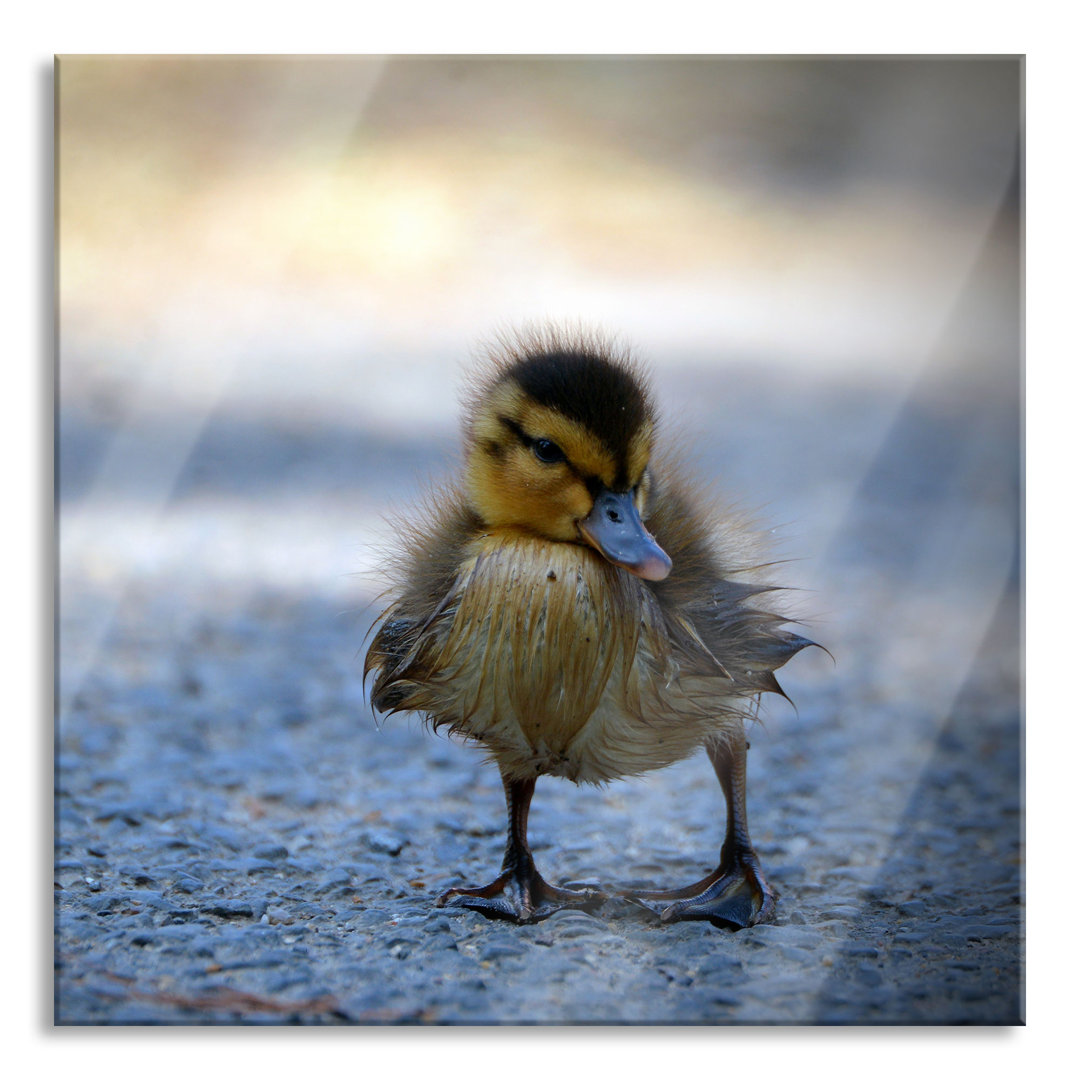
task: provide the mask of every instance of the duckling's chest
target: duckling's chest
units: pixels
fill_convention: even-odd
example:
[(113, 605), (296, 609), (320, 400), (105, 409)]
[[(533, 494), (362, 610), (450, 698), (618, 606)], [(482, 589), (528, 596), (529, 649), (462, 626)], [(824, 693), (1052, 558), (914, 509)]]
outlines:
[(590, 771), (581, 759), (591, 738), (588, 729), (608, 716), (634, 711), (635, 691), (651, 664), (650, 632), (658, 616), (655, 600), (639, 580), (604, 561), (585, 548), (570, 544), (552, 544), (521, 535), (494, 534), (477, 541), (459, 575), (454, 595), (437, 631), (438, 654), (429, 688), (435, 695), (433, 715), (486, 744), (497, 758), (524, 772), (554, 772), (573, 777)]

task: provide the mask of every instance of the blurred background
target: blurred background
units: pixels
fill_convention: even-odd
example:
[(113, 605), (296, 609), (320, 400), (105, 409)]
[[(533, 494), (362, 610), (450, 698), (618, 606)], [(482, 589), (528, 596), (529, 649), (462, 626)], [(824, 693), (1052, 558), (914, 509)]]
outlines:
[[(1005, 720), (1004, 784), (1019, 793), (1022, 67), (1020, 58), (270, 58), (66, 56), (58, 63), (59, 481), (59, 747), (78, 751), (99, 727), (191, 696), (312, 717), (347, 714), (359, 741), (371, 729), (356, 657), (379, 589), (377, 550), (391, 538), (384, 517), (457, 462), (459, 383), (476, 348), (496, 330), (528, 321), (574, 321), (617, 334), (651, 365), (667, 432), (679, 435), (701, 472), (772, 527), (810, 630), (837, 658), (794, 664), (785, 685), (805, 716), (831, 716), (844, 735), (836, 760), (811, 762), (820, 778), (861, 775), (884, 822), (906, 821), (955, 706), (978, 671), (984, 709)], [(865, 840), (861, 858), (883, 867), (894, 854), (888, 829)], [(244, 669), (244, 656), (273, 637), (282, 663)]]

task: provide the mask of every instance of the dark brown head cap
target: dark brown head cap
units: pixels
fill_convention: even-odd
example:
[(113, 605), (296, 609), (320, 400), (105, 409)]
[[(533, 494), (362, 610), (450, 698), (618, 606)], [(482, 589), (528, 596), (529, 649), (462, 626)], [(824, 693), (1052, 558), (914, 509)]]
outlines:
[(548, 328), (499, 339), (497, 346), (498, 382), (513, 379), (532, 400), (579, 423), (597, 437), (618, 460), (624, 460), (635, 437), (656, 422), (645, 374), (626, 352), (599, 335)]

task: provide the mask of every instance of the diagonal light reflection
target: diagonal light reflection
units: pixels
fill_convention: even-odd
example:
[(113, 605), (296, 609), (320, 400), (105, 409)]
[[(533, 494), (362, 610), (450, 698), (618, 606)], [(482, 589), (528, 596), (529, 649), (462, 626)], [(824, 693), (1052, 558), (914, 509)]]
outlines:
[[(116, 430), (83, 499), (76, 505), (61, 504), (58, 523), (60, 582), (58, 603), (62, 603), (65, 569), (86, 550), (94, 532), (110, 516), (80, 511), (108, 504), (124, 493), (138, 492), (142, 513), (126, 517), (123, 548), (152, 559), (163, 516), (177, 481), (210, 416), (226, 395), (237, 367), (268, 321), (280, 290), (273, 287), (285, 281), (293, 251), (288, 245), (277, 245), (272, 256), (252, 269), (245, 305), (231, 308), (229, 321), (214, 319), (219, 299), (196, 284), (162, 309), (122, 425)], [(364, 67), (355, 88), (356, 112), (324, 117), (320, 135), (325, 161), (310, 168), (292, 194), (296, 222), (314, 221), (388, 61), (373, 57)], [(305, 103), (305, 66), (295, 62), (277, 69), (263, 96), (253, 95), (244, 127), (245, 141), (236, 145), (229, 161), (221, 170), (221, 181), (244, 180), (257, 173), (258, 152), (281, 119)], [(56, 711), (58, 729), (63, 725), (75, 697), (99, 655), (132, 576), (122, 568), (109, 581), (108, 594), (80, 625), (79, 635), (64, 635)], [(169, 410), (177, 390), (177, 373), (193, 370), (200, 371), (200, 379), (183, 379), (183, 408)], [(216, 238), (212, 231), (201, 237), (201, 255), (212, 262)], [(62, 328), (60, 338), (61, 363), (68, 362)]]
[[(898, 753), (859, 754), (859, 737), (850, 739), (852, 761), (834, 761), (822, 783), (841, 783), (849, 768), (876, 768), (883, 780), (904, 776), (909, 782), (873, 784), (878, 800), (875, 817), (894, 823), (894, 830), (863, 855), (865, 865), (879, 876), (903, 839), (900, 827), (918, 790), (925, 785), (940, 736), (974, 670), (977, 657), (1013, 581), (1019, 528), (1019, 395), (1020, 383), (1019, 260), (1016, 233), (1015, 187), (1006, 193), (984, 248), (956, 302), (954, 315), (921, 379), (914, 386), (833, 538), (829, 585), (853, 605), (887, 597), (887, 610), (861, 620), (861, 627), (873, 630), (853, 651), (852, 661), (860, 672), (881, 674), (883, 657), (908, 651), (914, 643), (919, 656), (918, 682), (906, 686), (907, 719), (918, 731), (894, 745)], [(916, 520), (905, 522), (907, 547), (899, 553), (886, 589), (866, 589), (867, 578), (853, 582), (846, 571), (873, 524), (875, 486), (881, 481), (884, 496), (896, 497), (897, 488), (884, 483), (900, 476), (922, 433), (945, 428), (938, 474), (921, 478), (930, 490), (930, 501), (907, 508)], [(980, 371), (963, 370), (973, 299), (999, 294), (1015, 332), (1001, 340), (995, 353), (983, 357)], [(1004, 243), (1013, 261), (1008, 271), (995, 279), (994, 245)], [(963, 396), (951, 416), (946, 404), (936, 426), (932, 417), (959, 389)], [(848, 936), (833, 947), (834, 958), (859, 930), (854, 919)], [(820, 1002), (814, 1001), (802, 1021), (813, 1022)], [(829, 977), (824, 966), (818, 992)], [(885, 732), (872, 731), (870, 737), (887, 739)], [(860, 723), (857, 717), (847, 716), (847, 726)]]

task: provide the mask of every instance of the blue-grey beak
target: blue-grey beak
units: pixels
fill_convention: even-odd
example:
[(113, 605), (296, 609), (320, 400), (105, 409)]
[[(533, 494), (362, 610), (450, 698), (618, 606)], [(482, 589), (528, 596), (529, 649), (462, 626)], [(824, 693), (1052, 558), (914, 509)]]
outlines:
[(579, 528), (584, 539), (612, 563), (645, 580), (658, 581), (667, 577), (672, 567), (671, 560), (644, 526), (637, 509), (631, 492), (617, 493), (605, 489), (597, 496), (590, 514), (579, 522)]

